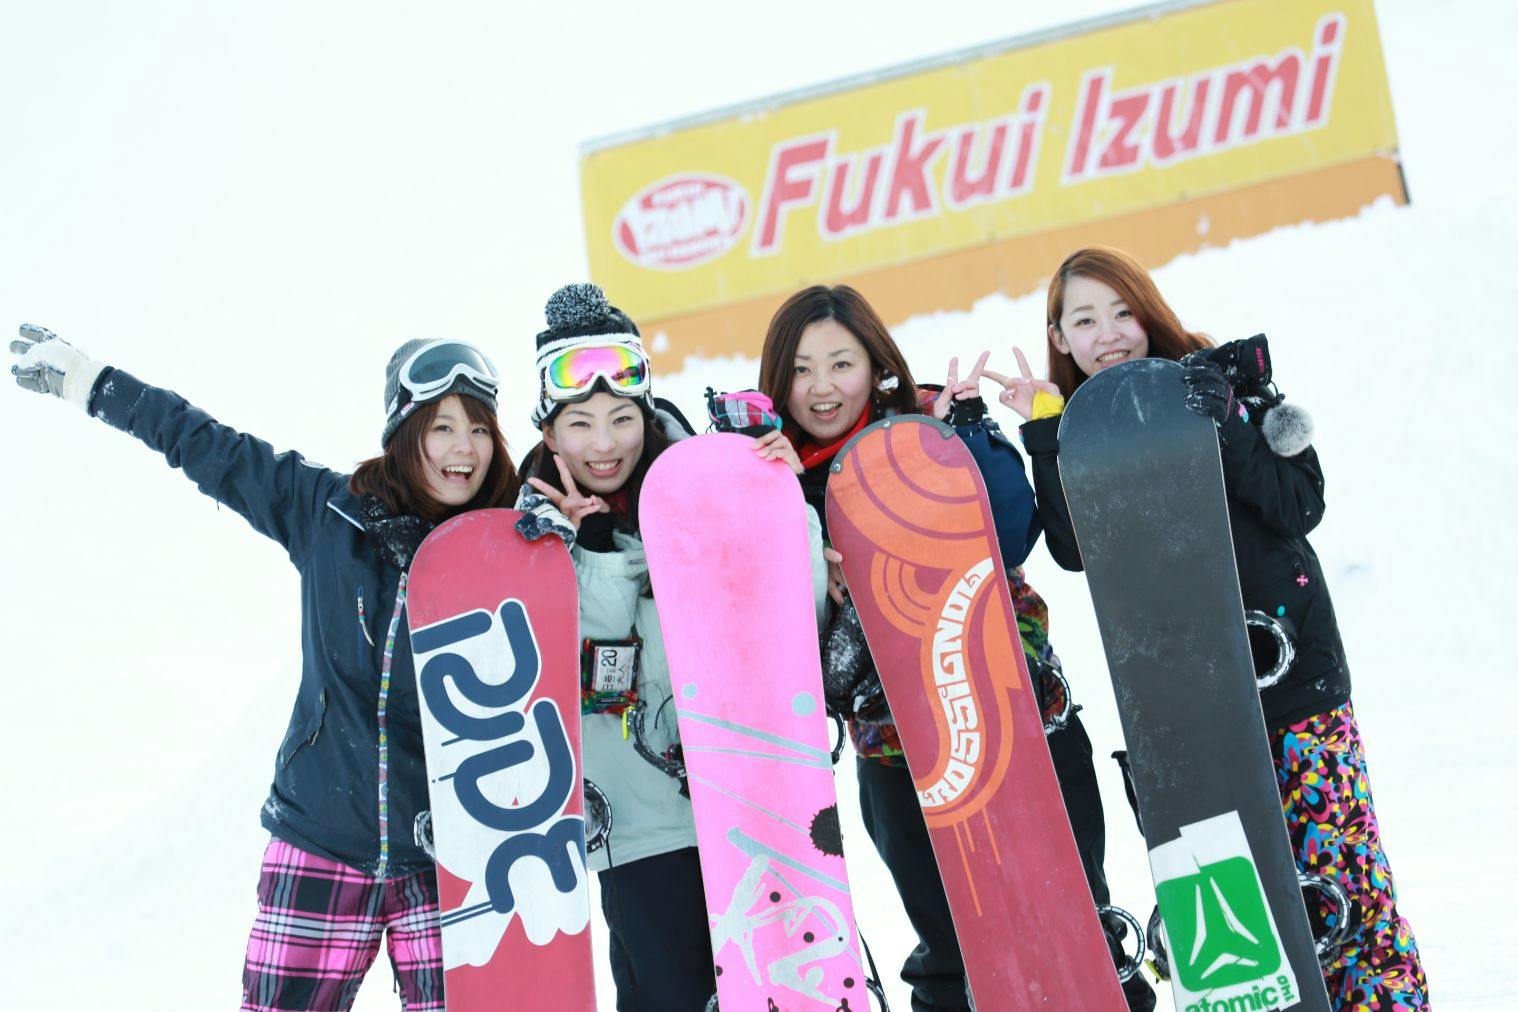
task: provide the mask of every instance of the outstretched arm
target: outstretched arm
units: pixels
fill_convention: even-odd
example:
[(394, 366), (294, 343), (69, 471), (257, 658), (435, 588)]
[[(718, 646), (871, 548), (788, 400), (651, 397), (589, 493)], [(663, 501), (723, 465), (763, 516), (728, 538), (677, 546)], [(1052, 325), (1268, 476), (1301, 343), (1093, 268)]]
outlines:
[(308, 463), (294, 451), (276, 453), (268, 444), (219, 423), (172, 391), (147, 385), (126, 372), (93, 361), (71, 345), (42, 328), (23, 325), (20, 339), (11, 343), (11, 351), (18, 356), (11, 370), (22, 388), (59, 397), (146, 443), (192, 479), (201, 491), (244, 517), (255, 529), (281, 543), (296, 562), (307, 553), (318, 517), (327, 500), (343, 490), (346, 476)]

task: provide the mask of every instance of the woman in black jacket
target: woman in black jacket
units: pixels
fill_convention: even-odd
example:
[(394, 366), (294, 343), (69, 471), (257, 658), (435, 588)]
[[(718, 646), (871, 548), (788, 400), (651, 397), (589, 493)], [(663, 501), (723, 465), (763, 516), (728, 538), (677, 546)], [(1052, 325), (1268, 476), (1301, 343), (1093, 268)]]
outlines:
[[(1285, 813), (1299, 868), (1336, 879), (1351, 896), (1355, 930), (1324, 976), (1336, 1009), (1417, 1009), (1426, 1007), (1427, 983), (1409, 924), (1396, 910), (1395, 892), (1371, 801), (1361, 740), (1350, 701), (1350, 675), (1322, 568), (1306, 537), (1322, 519), (1324, 482), (1307, 416), (1275, 393), (1264, 336), (1213, 347), (1208, 338), (1185, 330), (1144, 269), (1127, 254), (1108, 248), (1086, 248), (1068, 256), (1051, 282), (1047, 305), (1049, 380), (1034, 380), (1019, 350), (1020, 377), (992, 376), (1006, 387), (999, 399), (1029, 420), (1021, 428), (1024, 445), (1031, 457), (1038, 505), (1051, 555), (1067, 570), (1083, 569), (1064, 496), (1058, 469), (1058, 427), (1064, 402), (1087, 376), (1123, 361), (1152, 356), (1181, 361), (1188, 405), (1217, 423), (1237, 565), (1246, 609), (1262, 611), (1279, 623), (1295, 646), (1295, 658), (1280, 681), (1260, 693)], [(1270, 643), (1256, 645), (1256, 665), (1269, 669), (1276, 658)]]
[(429, 806), (420, 719), (405, 609), (407, 574), (414, 551), (434, 525), (465, 510), (513, 504), (520, 484), (496, 420), (497, 373), (480, 351), (462, 342), (414, 340), (399, 347), (387, 366), (382, 454), (360, 464), (353, 476), (326, 469), (219, 423), (172, 391), (148, 385), (124, 371), (91, 360), (47, 330), (24, 325), (10, 349), (17, 358), (10, 370), (22, 388), (58, 396), (163, 454), (205, 493), (281, 545), (300, 574), (302, 671), (290, 722), (279, 751), (261, 822), (270, 833), (258, 886), (258, 913), (249, 938), (243, 980), (244, 1011), (349, 1009), (385, 935), (403, 1004), (411, 1012), (443, 1012), (443, 967), (435, 868), (423, 847), (420, 817)]
[[(884, 322), (860, 293), (846, 286), (813, 286), (792, 295), (772, 317), (761, 355), (760, 387), (779, 411), (785, 432), (760, 439), (761, 452), (778, 454), (800, 472), (803, 493), (826, 525), (825, 492), (832, 461), (848, 441), (870, 423), (895, 414), (926, 413), (948, 421), (971, 453), (985, 481), (1027, 662), (1035, 678), (1059, 665), (1047, 635), (1048, 618), (1046, 604), (1025, 580), (1021, 567), (1041, 530), (1021, 457), (988, 416), (977, 392), (982, 359), (962, 383), (952, 362), (946, 388), (919, 387)], [(969, 1008), (963, 959), (915, 787), (877, 676), (868, 660), (844, 663), (850, 685), (840, 693), (834, 655), (858, 655), (856, 649), (824, 651), (831, 709), (847, 717), (857, 760), (861, 809), (867, 831), (889, 871), (919, 942), (903, 965), (902, 978), (911, 985), (913, 1012), (956, 1012)], [(1104, 871), (1105, 826), (1089, 738), (1074, 709), (1047, 740), (1088, 883), (1097, 905), (1111, 901)], [(829, 547), (829, 592), (835, 604), (834, 625), (848, 625), (840, 556)], [(1137, 973), (1123, 985), (1131, 1010), (1153, 1010), (1156, 996)], [(1120, 949), (1114, 924), (1105, 923), (1117, 959)], [(1046, 718), (1065, 700), (1049, 699)]]

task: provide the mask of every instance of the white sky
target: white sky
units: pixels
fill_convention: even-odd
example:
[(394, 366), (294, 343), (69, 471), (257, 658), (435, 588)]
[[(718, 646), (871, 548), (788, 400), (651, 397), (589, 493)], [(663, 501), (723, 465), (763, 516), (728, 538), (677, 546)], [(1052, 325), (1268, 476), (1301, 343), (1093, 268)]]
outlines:
[[(44, 323), (99, 356), (185, 393), (214, 409), (267, 393), (262, 358), (302, 348), (306, 362), (357, 376), (323, 385), (354, 420), (351, 442), (309, 449), (340, 467), (373, 450), (382, 363), (403, 339), (455, 335), (483, 344), (503, 368), (531, 368), (530, 346), (548, 293), (587, 274), (578, 192), (577, 145), (587, 139), (1130, 6), (1110, 0), (929, 4), (792, 0), (745, 5), (680, 2), (562, 4), (339, 2), (197, 3), (136, 0), (131, 3), (13, 2), (0, 6), (0, 223), (0, 330), (23, 320)], [(193, 358), (216, 346), (219, 360), (246, 363), (258, 378), (239, 383), (198, 375)], [(269, 438), (294, 446), (316, 426), (298, 424)], [(331, 417), (331, 404), (291, 407)]]
[[(344, 374), (319, 386), (324, 397), (288, 397), (289, 432), (259, 430), (281, 445), (298, 445), (342, 468), (373, 449), (383, 361), (402, 339), (456, 335), (483, 344), (503, 369), (531, 369), (531, 337), (542, 324), (542, 303), (557, 286), (587, 277), (575, 158), (579, 142), (703, 110), (1134, 6), (1112, 0), (923, 3), (789, 0), (744, 5), (685, 2), (523, 4), (354, 2), (13, 2), (0, 7), (0, 330), (24, 319), (46, 324), (100, 357), (183, 392), (231, 420), (266, 397), (277, 370)], [(1476, 126), (1480, 102), (1449, 103), (1441, 96), (1396, 95), (1413, 199), (1431, 195), (1417, 156), (1467, 145), (1473, 177), (1505, 179), (1513, 118)], [(1515, 35), (1514, 17), (1494, 26), (1482, 0), (1384, 0), (1379, 6), (1394, 89), (1399, 61), (1424, 60), (1429, 31)], [(309, 435), (336, 414), (352, 423), (331, 445), (309, 446)], [(1501, 57), (1497, 46), (1461, 52), (1450, 73)], [(508, 408), (509, 434), (519, 448), (532, 435)], [(247, 366), (248, 380), (230, 382), (225, 365)], [(1456, 188), (1470, 180), (1438, 179), (1435, 185)]]

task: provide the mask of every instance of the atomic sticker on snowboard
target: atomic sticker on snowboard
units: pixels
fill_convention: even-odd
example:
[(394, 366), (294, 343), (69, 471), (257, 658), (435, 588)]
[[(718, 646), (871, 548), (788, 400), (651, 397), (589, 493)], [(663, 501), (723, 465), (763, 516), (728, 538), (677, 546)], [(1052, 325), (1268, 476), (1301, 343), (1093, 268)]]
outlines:
[(423, 542), (410, 571), (407, 605), (427, 766), (441, 910), (445, 998), (450, 1012), (500, 1009), (504, 996), (531, 991), (535, 1008), (582, 1012), (595, 1009), (588, 925), (589, 909), (580, 760), (578, 606), (574, 570), (562, 542), (552, 538), (527, 543), (515, 532), (516, 510), (471, 511), (441, 525)]
[(667, 655), (696, 824), (720, 1003), (724, 1010), (804, 1012), (866, 1011), (867, 994), (840, 835), (822, 687), (805, 505), (796, 477), (780, 463), (759, 460), (749, 436), (714, 434), (687, 439), (664, 451), (648, 471), (640, 504), (640, 522)]
[(1179, 827), (1180, 837), (1153, 849), (1150, 858), (1156, 884), (1156, 896), (1169, 941), (1170, 969), (1178, 1007), (1211, 1009), (1214, 1002), (1230, 1009), (1235, 999), (1243, 999), (1247, 1008), (1271, 1009), (1288, 1007), (1299, 999), (1296, 978), (1280, 944), (1279, 934), (1237, 812), (1230, 812), (1199, 823)]

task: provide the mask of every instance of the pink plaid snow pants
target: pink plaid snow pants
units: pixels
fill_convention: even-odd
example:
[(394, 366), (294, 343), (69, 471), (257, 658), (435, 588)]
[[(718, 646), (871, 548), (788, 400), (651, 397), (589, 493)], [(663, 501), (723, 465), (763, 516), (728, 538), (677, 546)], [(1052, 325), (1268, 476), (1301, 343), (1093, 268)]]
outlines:
[(382, 934), (387, 936), (388, 949), (403, 1007), (410, 1012), (444, 1012), (438, 896), (435, 877), (431, 870), (381, 882), (342, 864), (304, 852), (279, 839), (272, 839), (265, 852), (258, 888), (259, 913), (249, 937), (243, 981), (243, 1012), (339, 1012), (350, 1009), (362, 981), (377, 955)]

